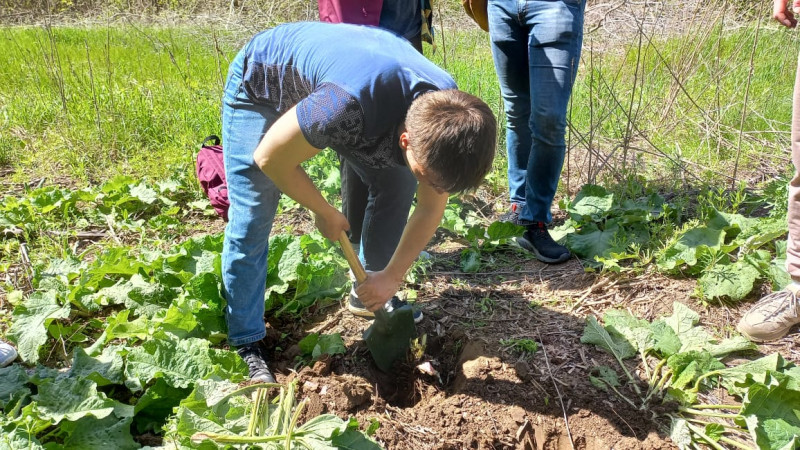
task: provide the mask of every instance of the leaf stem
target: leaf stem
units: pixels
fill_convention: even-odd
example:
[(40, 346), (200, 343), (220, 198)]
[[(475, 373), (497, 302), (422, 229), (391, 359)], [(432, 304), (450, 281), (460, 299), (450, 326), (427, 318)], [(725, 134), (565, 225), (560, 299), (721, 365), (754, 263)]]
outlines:
[(219, 443), (240, 444), (272, 442), (285, 440), (288, 436), (281, 434), (282, 435), (264, 436), (250, 436), (226, 435), (209, 432), (195, 433), (191, 438), (193, 442), (199, 442), (205, 439), (209, 439), (215, 442)]
[(727, 450), (720, 445), (710, 437), (706, 435), (704, 431), (697, 427), (687, 422), (687, 426), (691, 432), (702, 438), (705, 442), (703, 443), (717, 450)]
[(684, 407), (679, 407), (678, 410), (689, 414), (711, 417), (723, 418), (728, 419), (735, 419), (741, 417), (739, 414), (734, 414), (716, 413), (704, 411), (703, 410)]
[(696, 405), (692, 405), (693, 409), (719, 409), (740, 410), (742, 405), (728, 405), (706, 404), (698, 404)]

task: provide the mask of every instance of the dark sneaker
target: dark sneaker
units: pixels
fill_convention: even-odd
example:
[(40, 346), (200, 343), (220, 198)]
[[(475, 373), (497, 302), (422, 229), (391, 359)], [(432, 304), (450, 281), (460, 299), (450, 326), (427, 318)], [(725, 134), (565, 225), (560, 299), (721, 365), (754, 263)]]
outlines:
[(778, 339), (786, 335), (794, 325), (800, 323), (800, 302), (798, 298), (799, 287), (791, 285), (783, 290), (766, 295), (743, 316), (736, 328), (749, 339), (756, 342), (765, 342)]
[(521, 225), (519, 217), (522, 206), (517, 203), (512, 203), (510, 211), (503, 214), (499, 217), (499, 221), (504, 222), (509, 222), (516, 225)]
[[(348, 301), (347, 308), (352, 314), (361, 317), (370, 318), (374, 318), (374, 313), (365, 308), (364, 306), (358, 298), (354, 290), (351, 290)], [(385, 304), (384, 308), (389, 312), (408, 304), (407, 301), (399, 299), (397, 296), (393, 296), (391, 300)], [(412, 307), (414, 323), (419, 323), (423, 320), (423, 315), (421, 311), (415, 308)]]
[(543, 222), (535, 222), (527, 226), (527, 228), (522, 237), (517, 238), (517, 243), (522, 247), (532, 252), (538, 260), (547, 263), (559, 263), (567, 261), (571, 256), (569, 251), (566, 247), (559, 244), (552, 239), (546, 226)]
[(255, 342), (238, 347), (236, 351), (239, 355), (247, 364), (249, 368), (249, 376), (252, 381), (264, 383), (276, 383), (275, 377), (270, 370), (267, 364), (266, 349), (263, 341), (260, 340)]

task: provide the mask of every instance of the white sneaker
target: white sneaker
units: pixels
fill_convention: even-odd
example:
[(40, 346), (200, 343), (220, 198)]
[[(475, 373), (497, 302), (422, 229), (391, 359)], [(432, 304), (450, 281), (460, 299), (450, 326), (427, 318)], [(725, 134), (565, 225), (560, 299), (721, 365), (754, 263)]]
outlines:
[(0, 341), (0, 367), (5, 367), (12, 363), (17, 357), (17, 351), (9, 344), (3, 341)]

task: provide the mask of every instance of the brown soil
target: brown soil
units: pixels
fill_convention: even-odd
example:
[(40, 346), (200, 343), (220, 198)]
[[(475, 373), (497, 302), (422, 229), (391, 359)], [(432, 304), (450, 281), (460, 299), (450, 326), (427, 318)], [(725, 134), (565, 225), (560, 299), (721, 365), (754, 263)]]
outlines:
[[(456, 270), (460, 247), (448, 240), (430, 250), (436, 262), (423, 285), (419, 286), (417, 305), (426, 315), (417, 332), (428, 337), (424, 355), (414, 362), (398, 361), (390, 375), (377, 370), (361, 337), (369, 322), (348, 313), (345, 308), (335, 305), (319, 311), (305, 324), (270, 323), (275, 338), (292, 330), (287, 340), (295, 342), (310, 332), (340, 333), (347, 346), (347, 353), (293, 372), (297, 348), (280, 341), (287, 351), (276, 351), (274, 359), (279, 381), (298, 379), (301, 396), (310, 399), (307, 417), (329, 412), (343, 417), (355, 416), (365, 428), (373, 418), (382, 424), (374, 438), (389, 449), (675, 449), (666, 434), (670, 423), (659, 416), (658, 407), (636, 410), (614, 395), (600, 391), (589, 382), (589, 373), (595, 365), (616, 365), (610, 355), (580, 342), (586, 315), (600, 316), (609, 308), (626, 308), (639, 317), (651, 320), (671, 313), (674, 300), (685, 303), (701, 314), (706, 327), (719, 335), (729, 332), (748, 305), (735, 309), (719, 305), (705, 307), (691, 297), (696, 282), (653, 274), (601, 276), (586, 272), (577, 259), (557, 266), (544, 265), (520, 251), (509, 248), (490, 255), (497, 260), (486, 273), (467, 275)], [(798, 362), (797, 337), (788, 337), (778, 344), (763, 348), (764, 353), (779, 351), (787, 358)], [(508, 339), (530, 339), (539, 343), (539, 351), (528, 356), (513, 352), (502, 342)], [(415, 366), (428, 361), (438, 374), (427, 374)]]

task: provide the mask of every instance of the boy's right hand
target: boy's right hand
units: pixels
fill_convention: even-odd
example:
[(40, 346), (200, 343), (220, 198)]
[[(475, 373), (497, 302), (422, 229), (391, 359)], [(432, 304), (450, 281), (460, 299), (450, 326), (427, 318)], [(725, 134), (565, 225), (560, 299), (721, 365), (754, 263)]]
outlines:
[(787, 1), (788, 0), (774, 0), (773, 9), (773, 18), (783, 25), (789, 28), (793, 28), (797, 25), (797, 21), (795, 17), (795, 13), (800, 13), (800, 0), (789, 0), (791, 3), (791, 10)]
[(314, 215), (316, 226), (323, 235), (323, 236), (332, 241), (337, 241), (341, 235), (342, 231), (349, 231), (350, 227), (347, 218), (339, 211), (331, 206), (323, 213)]

